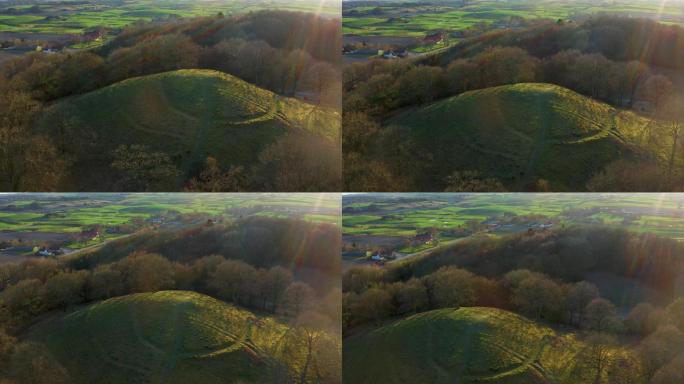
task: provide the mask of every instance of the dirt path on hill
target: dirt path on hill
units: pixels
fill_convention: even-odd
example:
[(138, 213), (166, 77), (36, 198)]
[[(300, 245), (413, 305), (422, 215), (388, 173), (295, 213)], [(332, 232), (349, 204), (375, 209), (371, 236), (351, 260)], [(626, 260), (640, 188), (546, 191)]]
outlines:
[[(546, 119), (542, 118), (540, 130), (539, 128), (534, 146), (522, 175), (521, 174), (520, 183), (517, 189), (522, 191), (526, 184), (527, 185), (536, 181), (534, 179), (535, 173), (533, 172), (539, 160), (539, 158), (547, 143), (547, 136), (550, 124)], [(536, 102), (538, 110), (542, 109), (540, 98)]]

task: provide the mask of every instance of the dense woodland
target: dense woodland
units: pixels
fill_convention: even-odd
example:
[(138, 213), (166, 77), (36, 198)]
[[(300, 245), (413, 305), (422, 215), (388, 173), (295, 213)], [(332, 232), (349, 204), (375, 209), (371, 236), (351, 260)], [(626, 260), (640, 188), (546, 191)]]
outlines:
[[(679, 137), (684, 117), (681, 106), (684, 102), (684, 92), (678, 82), (684, 68), (684, 28), (664, 25), (650, 20), (600, 17), (579, 23), (559, 21), (513, 31), (496, 31), (468, 40), (441, 53), (416, 60), (375, 60), (365, 63), (354, 63), (345, 67), (343, 88), (344, 92), (343, 139), (346, 190), (387, 190), (389, 184), (393, 190), (417, 190), (416, 179), (429, 159), (429, 150), (420, 147), (402, 130), (382, 124), (397, 111), (473, 90), (514, 83), (541, 82), (556, 84), (622, 109), (636, 109), (637, 104), (646, 104), (652, 124), (644, 128), (644, 141), (648, 142), (653, 135), (664, 135), (671, 138), (672, 154), (667, 164), (656, 164), (654, 159), (640, 159), (639, 163), (619, 161), (609, 166), (588, 183), (588, 190), (617, 191), (679, 190), (684, 183), (684, 170), (672, 168), (684, 155), (684, 147)], [(443, 180), (443, 189), (454, 191), (499, 191), (504, 187), (497, 181), (478, 174), (477, 170), (454, 169), (454, 176)], [(640, 166), (644, 171), (638, 175), (626, 171)], [(536, 188), (542, 192), (545, 186), (541, 185)]]
[[(559, 327), (588, 333), (602, 344), (614, 344), (620, 339), (640, 340), (636, 346), (643, 369), (616, 361), (600, 366), (597, 376), (615, 371), (615, 383), (672, 383), (684, 380), (684, 354), (684, 304), (682, 280), (684, 273), (684, 245), (674, 240), (602, 227), (564, 229), (512, 235), (499, 239), (492, 239), (485, 236), (465, 241), (416, 259), (390, 265), (386, 268), (368, 267), (352, 267), (343, 275), (343, 327), (348, 335), (366, 324), (380, 324), (397, 317), (439, 308), (457, 308), (463, 306), (496, 307), (521, 313), (531, 319)], [(658, 292), (659, 302), (643, 302), (626, 306), (601, 296), (598, 286), (584, 279), (591, 273), (601, 273), (633, 280)]]
[[(254, 218), (225, 225), (204, 225), (177, 232), (147, 232), (124, 239), (113, 241), (100, 250), (73, 257), (34, 259), (18, 263), (0, 264), (0, 367), (0, 378), (7, 378), (3, 383), (52, 383), (56, 372), (64, 371), (43, 355), (27, 356), (26, 350), (30, 346), (21, 339), (22, 332), (48, 316), (70, 311), (82, 305), (133, 293), (167, 290), (188, 290), (203, 293), (257, 312), (271, 314), (295, 325), (302, 315), (327, 318), (319, 324), (339, 324), (340, 315), (339, 280), (338, 257), (339, 232), (335, 226), (284, 219)], [(339, 381), (338, 373), (330, 381)]]
[[(136, 24), (127, 28), (113, 40), (96, 49), (48, 54), (30, 53), (4, 63), (0, 70), (0, 189), (8, 191), (46, 191), (71, 189), (67, 183), (72, 161), (70, 144), (58, 140), (70, 127), (53, 127), (51, 134), (40, 134), (32, 127), (43, 111), (52, 101), (88, 92), (129, 78), (180, 69), (212, 69), (233, 75), (282, 95), (307, 98), (311, 103), (340, 110), (340, 22), (312, 14), (280, 11), (263, 11), (234, 17), (218, 16)], [(182, 176), (189, 191), (289, 190), (320, 190), (336, 189), (340, 177), (327, 169), (339, 169), (339, 159), (335, 152), (336, 143), (322, 143), (315, 138), (296, 140), (285, 136), (281, 141), (267, 147), (260, 156), (260, 163), (250, 168), (239, 166), (221, 169), (211, 157), (183, 176), (166, 153), (150, 151), (144, 143), (111, 149), (111, 170), (120, 180), (117, 189), (146, 191), (167, 190)], [(264, 175), (276, 173), (286, 175), (295, 164), (299, 167), (308, 165), (307, 173), (325, 174), (316, 178), (296, 175), (275, 180)], [(309, 151), (322, 160), (311, 165)]]

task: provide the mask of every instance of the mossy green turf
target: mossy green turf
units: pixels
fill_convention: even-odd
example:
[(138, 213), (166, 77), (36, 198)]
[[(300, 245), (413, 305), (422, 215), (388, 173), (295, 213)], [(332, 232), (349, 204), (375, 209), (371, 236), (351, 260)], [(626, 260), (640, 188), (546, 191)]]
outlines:
[(540, 179), (548, 180), (555, 191), (584, 190), (589, 179), (609, 163), (615, 160), (648, 154), (662, 160), (666, 152), (666, 139), (661, 137), (646, 148), (638, 145), (640, 132), (649, 121), (630, 112), (624, 112), (559, 86), (539, 83), (521, 83), (468, 92), (407, 111), (390, 119), (386, 124), (405, 127), (416, 140), (420, 149), (433, 154), (436, 169), (424, 175), (423, 185), (439, 184), (450, 173), (459, 170), (477, 170), (486, 177), (495, 177), (511, 190), (520, 190)]
[[(261, 151), (287, 132), (318, 135), (333, 143), (338, 139), (340, 128), (339, 114), (329, 109), (306, 103), (293, 98), (283, 97), (227, 74), (211, 70), (179, 70), (129, 79), (86, 94), (59, 101), (46, 110), (42, 118), (37, 123), (37, 129), (57, 138), (59, 126), (67, 126), (74, 142), (83, 141), (83, 137), (92, 138), (96, 147), (72, 148), (78, 152), (75, 175), (84, 174), (99, 178), (106, 177), (112, 151), (122, 144), (145, 144), (150, 150), (166, 152), (183, 171), (202, 163), (208, 155), (214, 156), (225, 167), (232, 165), (250, 165), (255, 163)], [(97, 173), (92, 167), (100, 167)]]
[(289, 328), (271, 317), (261, 317), (201, 294), (187, 291), (160, 291), (162, 292), (136, 294), (110, 299), (57, 318), (50, 319), (32, 328), (27, 335), (28, 340), (44, 344), (49, 352), (67, 369), (73, 383), (132, 383), (136, 382), (163, 383), (223, 383), (230, 382), (259, 383), (271, 380), (276, 363), (283, 363), (292, 368), (303, 364), (305, 350), (289, 346), (284, 354), (282, 342)]
[[(536, 323), (516, 314), (495, 308), (471, 307), (467, 308), (435, 310), (407, 317), (374, 329), (362, 331), (345, 339), (343, 349), (343, 375), (345, 383), (365, 384), (376, 383), (392, 384), (407, 383), (505, 383), (518, 384), (538, 382), (567, 383), (592, 382), (593, 378), (584, 365), (588, 346), (580, 335), (560, 332)], [(622, 356), (633, 359), (633, 353), (627, 348), (619, 345), (610, 349), (611, 357)]]

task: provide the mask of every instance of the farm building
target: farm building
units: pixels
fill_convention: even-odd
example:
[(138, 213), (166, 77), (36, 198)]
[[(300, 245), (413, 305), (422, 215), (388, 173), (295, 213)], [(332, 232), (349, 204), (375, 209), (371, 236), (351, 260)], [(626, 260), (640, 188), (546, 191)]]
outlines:
[(425, 232), (425, 233), (418, 234), (411, 239), (412, 242), (425, 243), (426, 243), (430, 242), (434, 240), (434, 236), (433, 234), (429, 232)]
[(423, 43), (428, 44), (434, 44), (439, 42), (443, 40), (444, 38), (444, 32), (441, 31), (428, 34), (423, 38)]
[(36, 256), (45, 257), (51, 257), (64, 254), (64, 251), (59, 247), (41, 247), (35, 254)]
[(85, 230), (76, 235), (76, 240), (81, 242), (86, 241), (96, 240), (98, 238), (99, 234), (98, 230), (94, 229), (90, 230)]

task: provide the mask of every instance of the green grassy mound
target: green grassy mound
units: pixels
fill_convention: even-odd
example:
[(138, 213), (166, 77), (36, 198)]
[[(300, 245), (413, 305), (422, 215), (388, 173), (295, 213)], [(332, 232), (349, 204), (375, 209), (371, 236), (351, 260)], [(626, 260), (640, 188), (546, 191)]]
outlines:
[[(384, 326), (349, 337), (344, 342), (344, 383), (515, 383), (564, 383), (593, 382), (591, 372), (587, 372), (586, 365), (588, 346), (579, 336), (572, 334), (561, 334), (545, 326), (539, 325), (511, 312), (493, 308), (469, 307), (469, 308), (437, 310), (414, 315)], [(616, 347), (611, 351), (613, 356), (629, 356), (630, 352), (626, 348)]]
[(436, 183), (455, 170), (478, 170), (485, 176), (497, 178), (512, 189), (520, 189), (540, 179), (548, 180), (555, 190), (582, 190), (590, 178), (607, 164), (617, 159), (638, 156), (654, 156), (661, 159), (666, 155), (666, 138), (642, 145), (642, 131), (649, 121), (630, 112), (621, 111), (561, 87), (548, 84), (523, 83), (472, 91), (403, 113), (390, 119), (387, 123), (407, 128), (420, 148), (433, 154), (435, 171), (426, 173), (426, 178), (436, 175), (430, 182)]
[(258, 383), (274, 380), (276, 368), (283, 365), (292, 370), (304, 362), (304, 347), (282, 346), (288, 328), (272, 318), (258, 316), (198, 293), (183, 291), (164, 291), (153, 293), (135, 294), (107, 300), (69, 314), (61, 318), (48, 320), (31, 329), (28, 336), (30, 340), (42, 343), (68, 371), (73, 383), (217, 383), (235, 382)]
[(151, 150), (166, 152), (182, 171), (201, 164), (208, 155), (216, 157), (222, 165), (248, 165), (256, 161), (260, 151), (287, 132), (309, 134), (326, 137), (332, 144), (339, 136), (339, 115), (333, 111), (272, 93), (227, 74), (211, 70), (180, 70), (129, 79), (86, 94), (62, 100), (51, 106), (37, 124), (37, 130), (46, 133), (76, 159), (74, 176), (98, 179), (101, 184), (111, 161), (111, 152), (121, 144), (144, 144)]

